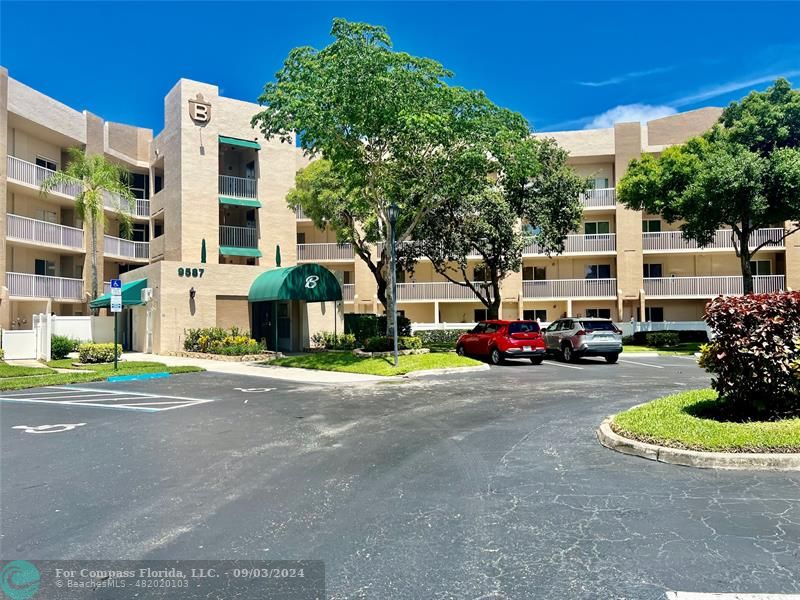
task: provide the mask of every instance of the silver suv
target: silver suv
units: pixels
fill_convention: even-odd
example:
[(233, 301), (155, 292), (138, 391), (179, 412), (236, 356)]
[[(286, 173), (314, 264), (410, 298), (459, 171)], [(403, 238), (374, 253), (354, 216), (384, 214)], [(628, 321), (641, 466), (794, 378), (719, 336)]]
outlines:
[(583, 356), (603, 356), (608, 363), (616, 363), (622, 350), (622, 332), (608, 319), (570, 317), (560, 319), (549, 325), (543, 332), (547, 354), (560, 355), (566, 362), (572, 362)]

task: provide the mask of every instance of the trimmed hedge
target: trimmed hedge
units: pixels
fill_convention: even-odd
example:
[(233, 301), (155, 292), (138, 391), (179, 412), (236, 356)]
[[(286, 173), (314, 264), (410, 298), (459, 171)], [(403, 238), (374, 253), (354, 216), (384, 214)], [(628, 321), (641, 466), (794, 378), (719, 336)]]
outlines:
[[(344, 331), (346, 334), (350, 333), (354, 335), (358, 343), (363, 344), (369, 337), (378, 337), (386, 334), (386, 315), (365, 314), (355, 313), (348, 313), (344, 315)], [(397, 319), (398, 331), (398, 336), (411, 336), (411, 321), (406, 317), (398, 315)]]
[[(364, 350), (368, 352), (384, 352), (393, 350), (393, 338), (382, 336), (376, 336), (367, 339), (364, 345)], [(410, 336), (398, 336), (398, 350), (412, 350), (422, 348), (422, 342), (418, 337)]]
[(743, 417), (776, 418), (800, 414), (800, 382), (791, 369), (800, 356), (795, 341), (800, 337), (800, 292), (780, 292), (769, 294), (755, 294), (738, 297), (722, 296), (714, 299), (707, 305), (704, 318), (717, 334), (713, 342), (702, 348), (700, 364), (714, 375), (712, 386), (735, 413)]
[(677, 346), (680, 342), (680, 338), (676, 331), (666, 331), (662, 332), (650, 332), (645, 336), (647, 346), (660, 347), (666, 347)]
[(647, 341), (647, 336), (656, 333), (670, 333), (678, 336), (678, 343), (704, 343), (708, 342), (708, 336), (706, 330), (679, 330), (675, 331), (669, 330), (653, 332), (638, 331), (631, 336), (631, 341), (626, 342), (624, 339), (622, 343), (627, 343), (639, 345), (649, 345)]
[(414, 335), (421, 340), (423, 347), (428, 347), (432, 345), (451, 345), (454, 347), (459, 337), (470, 330), (467, 329), (461, 330), (449, 329), (436, 329), (430, 330), (417, 331)]
[(56, 335), (51, 335), (51, 358), (54, 360), (59, 360), (67, 357), (70, 352), (76, 351), (80, 344), (80, 342), (64, 336)]
[(234, 356), (239, 356), (249, 354), (258, 354), (264, 351), (264, 346), (250, 337), (249, 333), (241, 330), (237, 327), (233, 327), (229, 330), (217, 327), (211, 328), (191, 329), (185, 332), (186, 336), (184, 340), (184, 350), (192, 352), (198, 352)]
[[(114, 343), (84, 343), (79, 345), (78, 350), (80, 362), (85, 364), (94, 363), (106, 363), (114, 361)], [(123, 349), (121, 344), (117, 344), (116, 348), (117, 352), (117, 358), (121, 357)]]
[(322, 331), (312, 335), (311, 340), (316, 347), (331, 350), (351, 350), (355, 348), (357, 344), (355, 336), (349, 333), (341, 334), (337, 334), (327, 331)]

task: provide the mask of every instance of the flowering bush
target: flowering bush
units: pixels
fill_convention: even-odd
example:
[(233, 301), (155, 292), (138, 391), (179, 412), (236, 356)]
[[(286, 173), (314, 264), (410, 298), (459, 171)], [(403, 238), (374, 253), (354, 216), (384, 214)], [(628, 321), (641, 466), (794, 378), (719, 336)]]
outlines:
[(716, 333), (714, 341), (702, 347), (700, 364), (714, 375), (712, 386), (723, 400), (741, 416), (772, 418), (797, 414), (800, 409), (800, 380), (797, 375), (800, 352), (796, 341), (800, 335), (800, 292), (779, 292), (781, 293), (749, 295), (740, 297), (727, 296), (714, 299), (707, 305), (704, 319)]
[[(94, 363), (106, 363), (114, 361), (114, 349), (115, 345), (112, 343), (84, 343), (79, 345), (78, 350), (80, 362), (85, 364)], [(117, 344), (116, 348), (118, 359), (122, 354), (122, 344)]]
[(340, 334), (336, 334), (326, 331), (322, 331), (312, 335), (311, 340), (315, 347), (331, 350), (350, 350), (356, 347), (356, 339), (355, 335), (350, 333)]
[(247, 332), (242, 331), (236, 327), (226, 330), (222, 328), (216, 327), (212, 328), (194, 329), (187, 330), (184, 342), (184, 350), (192, 352), (200, 352), (227, 355), (235, 355), (256, 354), (264, 351), (263, 345), (251, 338)]

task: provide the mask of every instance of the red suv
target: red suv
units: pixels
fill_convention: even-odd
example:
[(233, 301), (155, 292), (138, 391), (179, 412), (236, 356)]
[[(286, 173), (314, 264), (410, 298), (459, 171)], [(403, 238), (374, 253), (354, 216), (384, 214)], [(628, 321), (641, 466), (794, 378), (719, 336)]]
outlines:
[(545, 344), (538, 323), (534, 321), (521, 321), (490, 320), (479, 322), (474, 329), (460, 336), (456, 345), (456, 352), (460, 355), (475, 355), (488, 356), (491, 363), (496, 365), (502, 363), (507, 358), (529, 358), (533, 364), (541, 364), (546, 354)]

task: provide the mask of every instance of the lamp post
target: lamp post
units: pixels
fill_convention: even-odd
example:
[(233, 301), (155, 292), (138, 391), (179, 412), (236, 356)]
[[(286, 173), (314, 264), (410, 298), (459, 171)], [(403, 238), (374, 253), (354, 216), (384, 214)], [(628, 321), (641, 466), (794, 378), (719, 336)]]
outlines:
[(393, 201), (388, 208), (388, 214), (390, 229), (390, 264), (391, 278), (390, 282), (391, 288), (391, 304), (390, 308), (392, 321), (394, 362), (394, 366), (398, 366), (398, 343), (397, 320), (397, 310), (396, 306), (397, 302), (396, 267), (396, 246), (395, 231), (399, 209)]

